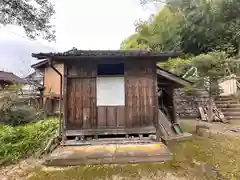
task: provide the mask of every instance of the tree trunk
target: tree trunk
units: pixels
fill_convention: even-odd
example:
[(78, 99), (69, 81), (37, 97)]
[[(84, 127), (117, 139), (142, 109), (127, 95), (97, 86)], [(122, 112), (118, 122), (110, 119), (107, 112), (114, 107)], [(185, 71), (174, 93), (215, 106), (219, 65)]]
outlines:
[(240, 58), (240, 37), (238, 40), (238, 58)]
[(212, 95), (213, 91), (212, 93), (213, 89), (212, 85), (213, 86), (214, 85), (212, 80), (210, 78), (209, 83), (209, 92), (208, 107), (208, 122), (212, 122), (213, 118), (213, 108)]
[(208, 105), (208, 122), (212, 122), (213, 120), (213, 104), (211, 95), (209, 96)]

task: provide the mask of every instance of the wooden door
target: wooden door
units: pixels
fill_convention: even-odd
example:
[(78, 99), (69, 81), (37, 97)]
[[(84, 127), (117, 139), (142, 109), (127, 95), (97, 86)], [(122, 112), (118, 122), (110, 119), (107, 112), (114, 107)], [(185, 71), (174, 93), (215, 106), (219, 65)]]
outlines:
[(96, 105), (96, 79), (94, 78), (69, 78), (67, 82), (67, 86), (68, 90), (67, 93), (67, 117), (68, 117), (66, 126), (67, 130), (71, 130), (78, 129), (76, 130), (87, 129), (92, 129), (97, 128)]

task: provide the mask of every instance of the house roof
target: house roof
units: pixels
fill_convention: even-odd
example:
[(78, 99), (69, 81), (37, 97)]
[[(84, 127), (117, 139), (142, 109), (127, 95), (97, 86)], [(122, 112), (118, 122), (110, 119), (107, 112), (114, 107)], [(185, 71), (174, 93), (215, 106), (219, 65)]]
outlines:
[(48, 64), (48, 60), (43, 60), (39, 62), (32, 65), (31, 64), (31, 68), (37, 69), (42, 68), (43, 68)]
[(140, 57), (145, 57), (147, 61), (147, 59), (153, 59), (161, 61), (166, 60), (170, 59), (168, 58), (173, 58), (181, 56), (182, 54), (178, 52), (163, 53), (144, 50), (77, 50), (76, 48), (72, 48), (74, 49), (61, 53), (36, 53), (38, 54), (33, 53), (32, 56), (40, 60), (41, 59), (54, 58), (58, 60), (76, 59), (87, 58), (95, 58), (93, 59), (102, 58), (115, 58)]
[(160, 76), (161, 76), (169, 80), (174, 82), (179, 87), (191, 86), (192, 84), (193, 83), (177, 75), (157, 66), (157, 75)]
[(25, 83), (24, 79), (21, 78), (17, 76), (11, 72), (0, 71), (0, 81), (3, 81), (11, 83)]
[[(168, 60), (169, 58), (173, 58), (181, 56), (182, 54), (178, 52), (170, 53), (165, 53), (153, 52), (145, 50), (78, 50), (74, 47), (73, 49), (66, 52), (60, 53), (44, 53), (32, 54), (32, 56), (40, 60), (44, 58), (44, 60), (31, 66), (33, 68), (39, 68), (43, 67), (48, 64), (48, 58), (54, 58), (58, 60), (67, 60), (73, 58), (81, 59), (82, 58), (108, 58), (139, 57), (144, 57), (148, 59), (153, 59), (161, 61)], [(168, 79), (172, 81), (180, 87), (184, 86), (188, 86), (192, 84), (193, 83), (183, 78), (163, 69), (157, 66), (157, 74)]]

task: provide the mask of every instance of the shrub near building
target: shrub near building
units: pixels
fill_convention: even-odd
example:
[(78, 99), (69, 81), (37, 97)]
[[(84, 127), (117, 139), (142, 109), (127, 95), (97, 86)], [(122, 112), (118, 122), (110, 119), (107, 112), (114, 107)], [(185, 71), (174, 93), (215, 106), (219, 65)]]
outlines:
[(0, 125), (0, 165), (8, 163), (11, 163), (23, 158), (34, 155), (42, 150), (46, 145), (49, 139), (55, 134), (58, 129), (58, 121), (54, 119), (50, 119), (48, 120), (44, 120), (34, 123), (30, 123), (23, 125), (12, 127), (13, 126), (4, 125)]

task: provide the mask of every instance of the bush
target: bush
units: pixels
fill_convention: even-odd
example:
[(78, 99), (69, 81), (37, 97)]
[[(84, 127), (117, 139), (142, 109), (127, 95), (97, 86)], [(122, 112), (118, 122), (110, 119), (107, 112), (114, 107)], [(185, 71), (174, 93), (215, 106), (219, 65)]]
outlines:
[(0, 125), (0, 164), (4, 164), (13, 162), (18, 160), (35, 154), (45, 147), (46, 144), (49, 140), (55, 133), (58, 129), (58, 121), (54, 119), (50, 119), (52, 120), (43, 120), (36, 123), (31, 123), (24, 125), (13, 127), (5, 125)]
[(28, 105), (29, 99), (23, 98), (22, 97), (19, 93), (20, 90), (18, 86), (13, 85), (0, 91), (0, 123), (2, 123), (8, 125), (14, 126), (27, 123), (34, 120), (38, 120), (39, 118), (39, 114), (37, 108), (36, 108), (32, 106)]
[(1, 111), (0, 116), (1, 114), (1, 122), (7, 125), (15, 126), (28, 123), (34, 120), (36, 120), (37, 112), (35, 108), (29, 106), (23, 105), (24, 106), (13, 107), (15, 108), (10, 108), (6, 111)]

